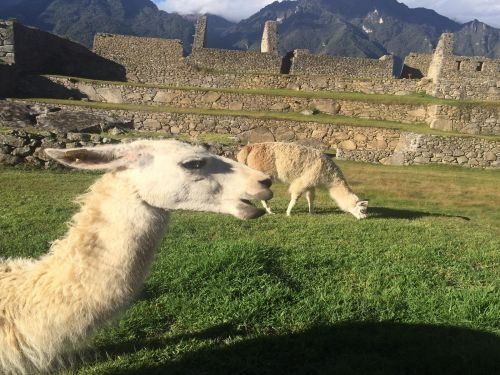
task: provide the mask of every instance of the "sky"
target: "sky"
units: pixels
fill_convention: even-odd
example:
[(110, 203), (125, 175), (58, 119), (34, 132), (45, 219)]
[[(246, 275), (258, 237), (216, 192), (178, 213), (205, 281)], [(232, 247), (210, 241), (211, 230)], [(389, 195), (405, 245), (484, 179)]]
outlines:
[[(237, 21), (247, 17), (255, 13), (266, 5), (271, 3), (275, 0), (153, 0), (158, 4), (159, 8), (171, 12), (177, 12), (182, 14), (205, 13), (210, 13), (222, 16), (232, 21)], [(492, 26), (500, 27), (500, 0), (403, 0), (402, 2), (412, 8), (417, 7), (424, 7), (433, 9), (439, 13), (460, 22), (465, 22), (473, 20), (475, 18)]]

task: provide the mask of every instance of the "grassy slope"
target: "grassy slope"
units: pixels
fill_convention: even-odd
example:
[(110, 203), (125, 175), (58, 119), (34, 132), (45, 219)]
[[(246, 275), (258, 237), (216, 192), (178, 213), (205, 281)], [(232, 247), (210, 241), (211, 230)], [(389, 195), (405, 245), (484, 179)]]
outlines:
[[(287, 202), (286, 187), (276, 185), (277, 197), (272, 203), (278, 214), (247, 222), (213, 214), (181, 213), (174, 215), (170, 231), (158, 252), (157, 258), (143, 294), (117, 324), (99, 332), (89, 358), (98, 357), (77, 371), (82, 374), (367, 374), (498, 374), (499, 331), (497, 322), (500, 311), (498, 279), (500, 212), (499, 172), (442, 167), (397, 167), (339, 162), (356, 192), (371, 201), (371, 217), (363, 222), (337, 211), (324, 192), (318, 195), (318, 214), (307, 215), (305, 202), (301, 201), (292, 219), (283, 215)], [(97, 176), (90, 174), (0, 169), (0, 256), (34, 256), (45, 252), (49, 242), (66, 231), (64, 223), (75, 209), (71, 199), (86, 188)]]
[(427, 124), (413, 123), (409, 124), (397, 122), (389, 121), (357, 118), (338, 115), (317, 114), (312, 116), (304, 115), (300, 113), (290, 112), (254, 111), (225, 110), (213, 109), (191, 108), (182, 108), (166, 106), (155, 106), (143, 104), (137, 104), (123, 103), (119, 104), (98, 102), (89, 102), (73, 100), (38, 98), (32, 98), (27, 100), (46, 104), (65, 105), (88, 108), (112, 110), (139, 111), (155, 113), (176, 113), (221, 116), (236, 116), (252, 118), (276, 120), (286, 120), (302, 122), (313, 122), (323, 124), (332, 124), (365, 127), (372, 127), (408, 131), (423, 134), (428, 134), (439, 135), (448, 137), (479, 138), (491, 140), (500, 140), (500, 136), (490, 135), (475, 135), (444, 131), (429, 128)]

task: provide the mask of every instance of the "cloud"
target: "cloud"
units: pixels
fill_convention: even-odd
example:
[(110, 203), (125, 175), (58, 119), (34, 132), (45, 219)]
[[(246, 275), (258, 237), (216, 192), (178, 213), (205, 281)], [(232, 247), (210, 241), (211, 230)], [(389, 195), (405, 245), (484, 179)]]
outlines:
[(274, 1), (275, 0), (156, 0), (159, 8), (168, 12), (176, 12), (182, 14), (200, 14), (209, 13), (222, 16), (232, 21), (237, 21), (248, 17)]
[[(232, 21), (236, 21), (248, 17), (275, 0), (153, 0), (158, 4), (159, 8), (171, 12), (186, 14), (210, 13), (222, 16)], [(398, 0), (411, 7), (423, 7), (432, 9), (443, 15), (461, 22), (467, 22), (476, 19), (496, 27), (500, 27), (500, 0)]]
[(461, 22), (467, 22), (476, 19), (496, 27), (500, 27), (500, 1), (496, 0), (403, 0), (402, 2), (411, 7), (423, 7), (432, 9), (441, 14)]

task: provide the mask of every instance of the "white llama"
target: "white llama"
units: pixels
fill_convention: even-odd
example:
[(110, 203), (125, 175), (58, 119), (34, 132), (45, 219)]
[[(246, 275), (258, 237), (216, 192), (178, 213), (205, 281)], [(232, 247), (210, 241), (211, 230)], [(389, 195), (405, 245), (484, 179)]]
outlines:
[[(291, 195), (291, 200), (286, 211), (289, 217), (293, 208), (300, 196), (305, 192), (308, 203), (309, 212), (312, 213), (315, 194), (315, 187), (322, 186), (327, 188), (332, 198), (342, 210), (350, 213), (359, 219), (365, 218), (368, 205), (368, 201), (359, 199), (351, 190), (340, 170), (328, 156), (318, 150), (293, 143), (267, 142), (244, 146), (240, 151), (237, 157), (238, 161), (250, 167), (263, 172), (280, 181), (290, 184), (289, 191)], [(268, 213), (272, 213), (267, 201), (263, 200), (262, 203)]]
[(137, 141), (132, 143), (101, 147), (59, 150), (49, 148), (45, 152), (52, 158), (68, 166), (84, 169), (102, 169), (110, 171), (94, 183), (87, 194), (83, 196), (81, 209), (73, 218), (67, 235), (53, 244), (48, 254), (35, 261), (16, 259), (0, 260), (0, 374), (33, 374), (50, 372), (63, 354), (79, 346), (100, 325), (127, 307), (140, 290), (153, 258), (153, 253), (164, 235), (169, 218), (168, 210), (192, 210), (231, 214), (242, 219), (256, 218), (266, 212), (250, 204), (249, 199), (269, 199), (273, 196), (270, 190), (271, 180), (264, 174), (228, 159), (210, 154), (202, 148), (175, 141)]

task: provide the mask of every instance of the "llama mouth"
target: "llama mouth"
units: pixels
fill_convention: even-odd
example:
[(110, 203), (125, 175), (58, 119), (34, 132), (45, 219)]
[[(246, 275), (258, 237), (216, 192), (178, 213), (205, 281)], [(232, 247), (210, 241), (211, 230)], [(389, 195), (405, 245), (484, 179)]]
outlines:
[(244, 220), (253, 219), (257, 218), (264, 215), (266, 212), (264, 209), (260, 209), (254, 206), (252, 202), (247, 199), (240, 199), (240, 202), (237, 213), (237, 217)]

